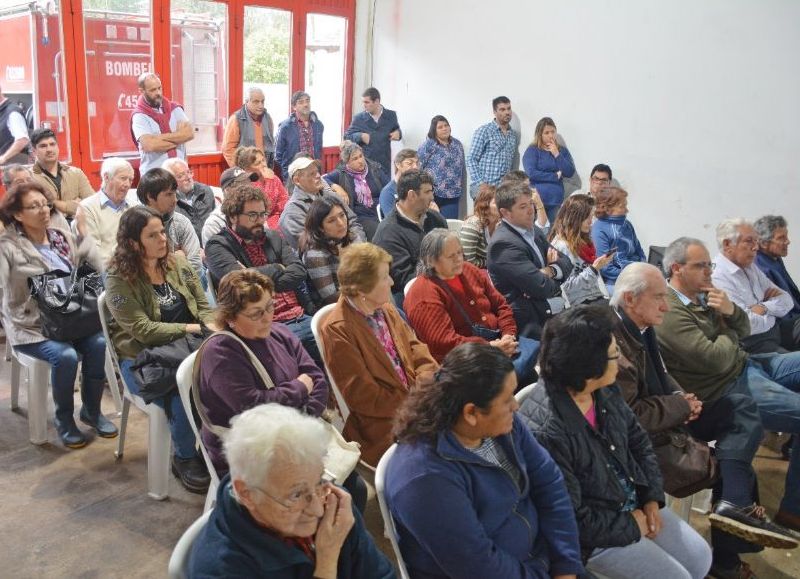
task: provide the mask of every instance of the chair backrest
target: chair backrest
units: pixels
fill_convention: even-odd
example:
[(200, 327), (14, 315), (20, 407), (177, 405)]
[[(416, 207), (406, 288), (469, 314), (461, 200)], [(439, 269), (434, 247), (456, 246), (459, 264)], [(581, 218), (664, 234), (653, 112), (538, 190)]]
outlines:
[(174, 548), (168, 564), (168, 575), (169, 579), (187, 579), (189, 576), (189, 562), (193, 544), (206, 524), (213, 510), (209, 510), (202, 515), (190, 525), (180, 538)]
[(414, 277), (405, 284), (404, 289), (404, 296), (407, 296), (412, 286), (417, 279), (418, 278)]
[[(327, 316), (335, 306), (335, 304), (329, 304), (318, 310), (314, 315), (311, 322), (311, 330), (324, 364), (327, 366), (329, 365), (324, 356), (324, 345), (320, 330), (322, 324)], [(328, 379), (334, 394), (338, 407), (344, 421), (346, 422), (350, 412), (342, 394), (336, 385), (329, 371), (328, 373)]]
[[(194, 414), (192, 408), (192, 390), (195, 386), (193, 383), (193, 367), (197, 352), (193, 352), (181, 363), (177, 371), (176, 379), (180, 398), (185, 412), (198, 443), (211, 478), (211, 486), (209, 490), (210, 493), (215, 493), (215, 489), (219, 486), (219, 478), (205, 446), (204, 447), (198, 426), (194, 419)], [(211, 506), (212, 501), (207, 501), (206, 505)]]
[(116, 374), (120, 375), (125, 395), (130, 400), (134, 399), (121, 373), (117, 354), (109, 332), (109, 324), (107, 316), (111, 314), (106, 308), (106, 292), (103, 292), (98, 298), (98, 311), (103, 333), (106, 343), (106, 357), (111, 361), (111, 365), (115, 373), (107, 373), (106, 377), (109, 382), (109, 387), (119, 389)]
[(453, 232), (457, 234), (459, 233), (463, 225), (464, 221), (459, 219), (447, 219), (448, 229)]
[(521, 403), (524, 399), (526, 397), (531, 394), (534, 389), (537, 385), (537, 383), (533, 383), (523, 388), (516, 393), (515, 397), (518, 403)]
[(384, 522), (385, 534), (389, 539), (395, 554), (401, 578), (408, 579), (409, 577), (399, 546), (398, 538), (396, 528), (387, 502), (385, 498), (385, 484), (386, 472), (389, 463), (398, 445), (394, 443), (383, 455), (378, 463), (375, 474), (375, 489), (380, 509)]
[(379, 202), (377, 205), (376, 203), (376, 209), (378, 220), (379, 222), (383, 220), (384, 216)]
[(663, 271), (663, 261), (666, 248), (665, 246), (656, 246), (652, 245), (649, 247), (648, 258), (648, 263), (649, 263), (657, 267), (661, 271), (663, 275), (667, 276)]

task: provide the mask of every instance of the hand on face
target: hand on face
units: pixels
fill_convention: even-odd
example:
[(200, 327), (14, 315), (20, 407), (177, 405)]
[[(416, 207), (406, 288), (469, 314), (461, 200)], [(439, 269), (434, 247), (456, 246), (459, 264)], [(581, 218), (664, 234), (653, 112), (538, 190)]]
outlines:
[(734, 311), (734, 307), (726, 293), (722, 290), (711, 286), (701, 288), (701, 290), (707, 293), (707, 306), (718, 311), (724, 315), (731, 315)]

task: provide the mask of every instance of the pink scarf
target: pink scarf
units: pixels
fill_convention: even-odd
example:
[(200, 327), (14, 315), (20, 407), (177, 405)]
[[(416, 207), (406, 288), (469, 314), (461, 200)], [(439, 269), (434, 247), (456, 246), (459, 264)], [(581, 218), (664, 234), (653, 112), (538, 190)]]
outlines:
[(368, 166), (361, 172), (356, 172), (350, 169), (345, 165), (344, 169), (347, 174), (353, 177), (355, 188), (356, 200), (367, 208), (371, 208), (373, 204), (372, 194), (366, 179), (368, 172)]

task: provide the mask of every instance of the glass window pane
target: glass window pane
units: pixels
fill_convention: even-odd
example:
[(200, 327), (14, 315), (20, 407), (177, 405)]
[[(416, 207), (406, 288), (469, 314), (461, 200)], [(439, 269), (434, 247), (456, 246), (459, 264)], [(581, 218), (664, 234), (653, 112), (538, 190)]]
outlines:
[(59, 1), (40, 6), (35, 4), (23, 5), (14, 1), (15, 5), (3, 9), (0, 1), (0, 38), (14, 40), (4, 43), (0, 53), (0, 84), (6, 97), (19, 104), (30, 129), (40, 126), (47, 126), (56, 133), (61, 161), (68, 162), (70, 153), (66, 86), (61, 29), (61, 9)]
[(323, 146), (337, 146), (340, 142), (342, 133), (345, 63), (345, 43), (347, 22), (346, 18), (320, 14), (309, 14), (307, 20), (305, 64), (305, 90), (310, 94), (313, 108), (325, 126)]
[(291, 15), (289, 11), (245, 5), (244, 16), (243, 94), (246, 99), (248, 89), (253, 86), (261, 88), (265, 95), (266, 107), (276, 126), (289, 112), (291, 65), (290, 49), (291, 45)]
[(186, 143), (187, 154), (218, 152), (221, 150), (222, 137), (228, 109), (227, 74), (228, 41), (227, 36), (227, 5), (209, 0), (174, 0), (171, 4), (171, 26), (172, 99), (182, 104), (195, 129), (194, 139)]
[(140, 74), (153, 70), (151, 48), (152, 44), (151, 9), (149, 0), (85, 0), (83, 6), (89, 124), (91, 159), (97, 160), (122, 154), (138, 158), (137, 148), (131, 137), (130, 118), (138, 97), (137, 80)]

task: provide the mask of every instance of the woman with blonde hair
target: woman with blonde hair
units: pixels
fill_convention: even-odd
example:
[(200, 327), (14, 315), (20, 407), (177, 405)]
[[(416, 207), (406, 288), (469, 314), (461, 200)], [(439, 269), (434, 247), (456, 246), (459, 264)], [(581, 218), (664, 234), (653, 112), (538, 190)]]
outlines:
[(288, 194), (282, 182), (268, 166), (263, 152), (256, 147), (239, 147), (235, 153), (235, 162), (238, 167), (248, 172), (258, 175), (259, 179), (253, 184), (264, 193), (269, 213), (266, 219), (266, 224), (269, 229), (277, 230), (280, 217), (288, 201)]
[(391, 431), (396, 410), (415, 386), (419, 377), (436, 371), (439, 367), (425, 344), (419, 340), (394, 307), (391, 297), (392, 278), (388, 273), (392, 258), (386, 251), (370, 243), (361, 243), (342, 249), (338, 273), (341, 295), (335, 307), (322, 323), (321, 333), (324, 343), (324, 355), (331, 377), (341, 392), (350, 411), (343, 432), (344, 438), (361, 443), (363, 461), (374, 466), (392, 442)]
[(544, 117), (536, 124), (534, 139), (523, 155), (523, 167), (530, 178), (531, 184), (538, 192), (544, 204), (550, 224), (554, 222), (557, 212), (563, 201), (564, 193), (563, 178), (573, 177), (575, 170), (574, 162), (568, 149), (558, 144), (556, 133), (556, 126), (551, 117)]

